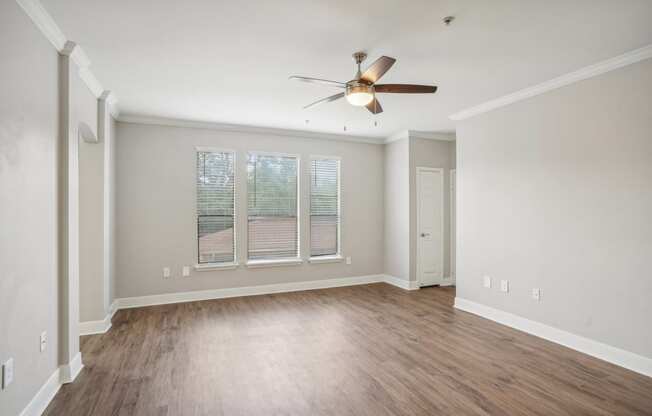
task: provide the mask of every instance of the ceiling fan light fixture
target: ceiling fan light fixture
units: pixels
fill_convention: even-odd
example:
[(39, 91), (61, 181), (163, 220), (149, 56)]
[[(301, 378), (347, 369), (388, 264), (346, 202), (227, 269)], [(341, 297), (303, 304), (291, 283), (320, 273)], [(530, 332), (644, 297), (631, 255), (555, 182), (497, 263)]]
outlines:
[(361, 84), (357, 85), (353, 84), (354, 85), (348, 85), (346, 91), (346, 98), (348, 102), (352, 105), (357, 106), (365, 106), (373, 101), (374, 95), (373, 86)]

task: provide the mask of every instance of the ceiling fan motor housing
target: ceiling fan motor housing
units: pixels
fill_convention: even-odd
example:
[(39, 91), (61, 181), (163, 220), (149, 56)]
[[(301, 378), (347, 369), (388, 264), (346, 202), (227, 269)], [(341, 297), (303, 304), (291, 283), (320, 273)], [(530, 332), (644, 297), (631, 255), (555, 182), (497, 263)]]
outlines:
[(364, 106), (370, 103), (374, 98), (375, 94), (373, 84), (367, 82), (362, 80), (351, 80), (346, 85), (346, 95), (347, 101), (353, 105), (360, 106)]

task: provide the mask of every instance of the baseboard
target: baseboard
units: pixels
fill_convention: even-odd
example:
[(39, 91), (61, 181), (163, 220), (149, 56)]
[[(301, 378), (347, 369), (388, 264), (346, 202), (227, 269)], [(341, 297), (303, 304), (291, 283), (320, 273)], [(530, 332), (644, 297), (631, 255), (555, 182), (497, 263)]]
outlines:
[(114, 301), (109, 308), (109, 311), (107, 315), (103, 320), (93, 321), (87, 321), (79, 323), (79, 328), (80, 336), (100, 334), (106, 333), (111, 327), (111, 322), (113, 317), (118, 310), (118, 306), (117, 301)]
[(68, 364), (59, 366), (52, 374), (39, 390), (29, 403), (20, 414), (20, 416), (39, 416), (43, 413), (62, 385), (73, 382), (81, 371), (83, 367), (81, 351)]
[(455, 297), (455, 308), (465, 311), (536, 336), (562, 345), (575, 350), (644, 375), (652, 378), (652, 359), (565, 331), (503, 311), (462, 298)]
[(384, 282), (406, 290), (418, 290), (419, 286), (418, 282), (414, 281), (409, 281), (394, 276), (388, 275), (383, 275), (383, 280)]
[(106, 333), (111, 327), (111, 315), (107, 315), (103, 320), (96, 321), (92, 321), (80, 322), (79, 327), (80, 336)]
[(60, 376), (60, 370), (57, 368), (39, 390), (29, 403), (20, 414), (20, 416), (40, 416), (45, 410), (60, 388), (61, 387)]
[(328, 279), (309, 281), (284, 283), (256, 286), (184, 292), (134, 297), (116, 299), (118, 309), (122, 309), (147, 306), (226, 298), (235, 297), (260, 295), (278, 293), (348, 286), (376, 283), (385, 281), (384, 275), (367, 275), (354, 277)]
[(60, 378), (60, 383), (65, 384), (73, 382), (82, 370), (83, 366), (82, 360), (82, 356), (81, 352), (76, 353), (78, 354), (67, 364), (59, 366)]

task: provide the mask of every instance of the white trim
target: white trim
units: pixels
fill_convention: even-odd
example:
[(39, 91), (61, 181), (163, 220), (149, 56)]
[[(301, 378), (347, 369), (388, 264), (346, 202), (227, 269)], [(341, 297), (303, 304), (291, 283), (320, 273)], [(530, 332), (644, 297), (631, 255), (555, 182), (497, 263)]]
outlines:
[(196, 210), (195, 214), (195, 251), (195, 259), (200, 262), (199, 243), (199, 215), (198, 204), (199, 206), (198, 194), (199, 190), (197, 184), (199, 179), (196, 165), (199, 153), (218, 153), (231, 154), (233, 159), (233, 214), (232, 216), (234, 225), (232, 233), (233, 239), (233, 257), (234, 261), (226, 263), (199, 263), (194, 266), (196, 271), (201, 271), (216, 270), (220, 269), (225, 270), (234, 269), (238, 267), (237, 259), (238, 257), (238, 239), (236, 223), (237, 223), (238, 201), (238, 197), (239, 188), (237, 183), (238, 167), (238, 151), (231, 149), (224, 149), (216, 147), (206, 146), (195, 146), (195, 175), (194, 196)]
[(419, 283), (416, 281), (410, 281), (393, 276), (389, 275), (383, 275), (382, 281), (388, 284), (398, 287), (402, 289), (411, 291), (420, 289)]
[[(337, 240), (336, 253), (330, 256), (332, 259), (337, 257), (342, 258), (342, 225), (343, 221), (342, 214), (342, 182), (341, 177), (342, 165), (342, 161), (341, 157), (337, 156), (309, 155), (309, 161), (308, 172), (309, 178), (308, 201), (308, 220), (309, 224), (308, 231), (308, 238), (309, 244), (308, 253), (312, 254), (312, 216), (310, 211), (312, 204), (312, 161), (325, 160), (333, 160), (337, 161), (337, 216), (338, 220), (337, 227)], [(335, 262), (333, 261), (319, 261), (320, 257), (310, 257), (310, 263), (324, 263)]]
[(246, 268), (264, 268), (271, 267), (294, 266), (303, 264), (303, 260), (301, 258), (291, 259), (255, 260), (250, 260), (246, 262)]
[(82, 361), (82, 356), (81, 352), (78, 352), (70, 363), (59, 366), (60, 380), (61, 384), (65, 384), (73, 382), (79, 374), (84, 367)]
[(440, 287), (444, 287), (453, 286), (455, 285), (455, 282), (453, 277), (449, 275), (450, 276), (444, 276), (443, 279), (443, 283), (439, 284)]
[(337, 156), (319, 155), (310, 155), (309, 158), (311, 161), (314, 160), (336, 160), (341, 162), (341, 156)]
[(456, 136), (454, 132), (433, 132), (429, 131), (407, 130), (403, 130), (398, 132), (391, 135), (384, 140), (384, 144), (387, 144), (396, 141), (404, 139), (415, 138), (431, 140), (450, 141), (456, 141)]
[(435, 132), (425, 131), (409, 130), (408, 132), (410, 138), (415, 138), (427, 140), (452, 141), (456, 141), (456, 136), (454, 132)]
[(416, 206), (417, 210), (416, 227), (416, 236), (417, 240), (415, 257), (416, 261), (416, 279), (419, 285), (421, 285), (420, 277), (421, 267), (419, 257), (421, 240), (419, 236), (420, 232), (420, 213), (421, 215), (420, 204), (421, 188), (419, 178), (419, 174), (422, 172), (439, 172), (441, 184), (441, 229), (442, 231), (440, 256), (441, 276), (440, 277), (441, 281), (437, 284), (444, 285), (444, 247), (445, 241), (444, 237), (445, 225), (445, 212), (444, 199), (445, 193), (444, 168), (416, 167)]
[(60, 388), (61, 387), (60, 378), (60, 370), (57, 368), (41, 387), (28, 404), (21, 412), (19, 416), (40, 416), (45, 410)]
[[(78, 67), (78, 73), (81, 79), (96, 98), (100, 98), (104, 90), (99, 82), (89, 68), (91, 63), (89, 59), (81, 47), (68, 39), (52, 17), (43, 6), (39, 0), (15, 0), (18, 4), (59, 53), (69, 55), (71, 59)], [(117, 101), (114, 97), (110, 103), (111, 112), (114, 117), (118, 117)]]
[(409, 131), (407, 130), (403, 130), (395, 133), (391, 135), (384, 140), (384, 144), (386, 144), (404, 139), (408, 139), (409, 137)]
[(338, 287), (378, 283), (383, 281), (383, 275), (368, 275), (354, 277), (327, 279), (311, 281), (293, 282), (256, 286), (230, 288), (185, 292), (174, 293), (117, 299), (119, 309), (187, 302), (225, 298), (271, 294)]
[[(245, 163), (248, 170), (250, 156), (256, 156), (256, 162), (258, 156), (294, 159), (296, 162), (296, 220), (297, 228), (296, 232), (297, 246), (297, 258), (270, 259), (254, 260), (248, 259), (245, 264), (247, 268), (268, 267), (273, 267), (287, 265), (291, 265), (303, 263), (302, 256), (301, 231), (302, 213), (302, 206), (301, 202), (302, 194), (302, 163), (300, 154), (294, 154), (279, 152), (257, 151), (247, 151), (247, 155)], [(249, 239), (249, 232), (250, 228), (248, 207), (247, 209), (246, 234), (247, 235), (246, 242), (247, 243), (246, 252), (247, 258), (249, 255), (249, 250), (251, 242)], [(250, 190), (247, 183), (245, 194), (248, 199)]]
[[(456, 249), (455, 244), (456, 240), (457, 220), (456, 204), (457, 194), (457, 182), (456, 169), (450, 169), (449, 174), (449, 248), (450, 260), (449, 269), (449, 278), (451, 282), (455, 283), (455, 274), (453, 271), (453, 265), (456, 265)], [(453, 223), (455, 223), (455, 232), (453, 232)], [(457, 270), (455, 267), (455, 273)]]
[(117, 99), (115, 95), (116, 94), (110, 93), (107, 98), (106, 100), (109, 108), (109, 111), (111, 115), (114, 119), (118, 119), (120, 112), (117, 103)]
[(238, 150), (211, 146), (195, 146), (194, 148), (196, 153), (200, 152), (207, 153), (231, 153), (235, 156)]
[(114, 300), (112, 304), (108, 308), (108, 312), (103, 320), (93, 321), (87, 321), (79, 323), (79, 328), (80, 336), (89, 335), (100, 334), (108, 332), (112, 325), (112, 319), (118, 309), (117, 300)]
[(106, 333), (111, 327), (111, 316), (107, 315), (103, 320), (93, 321), (87, 321), (79, 323), (79, 332), (80, 336), (99, 334)]
[(63, 49), (67, 39), (51, 16), (38, 0), (16, 0), (19, 6), (21, 7), (43, 34), (59, 52)]
[(230, 262), (226, 263), (208, 263), (196, 264), (194, 267), (195, 270), (201, 272), (205, 271), (226, 270), (233, 270), (239, 268), (239, 263), (235, 262)]
[(477, 115), (527, 99), (573, 83), (597, 76), (647, 59), (652, 58), (652, 44), (647, 46), (627, 52), (616, 57), (587, 66), (575, 71), (501, 97), (461, 111), (449, 116), (450, 119), (458, 121), (467, 119)]
[(78, 73), (80, 77), (85, 84), (91, 92), (96, 98), (100, 98), (104, 90), (101, 84), (94, 75), (88, 67), (84, 67), (79, 69)]
[(383, 137), (378, 138), (363, 136), (344, 135), (328, 133), (322, 133), (311, 131), (297, 130), (258, 126), (230, 124), (213, 122), (186, 120), (171, 118), (138, 115), (132, 114), (120, 114), (117, 119), (119, 122), (137, 124), (204, 129), (238, 133), (247, 133), (267, 136), (271, 135), (285, 137), (295, 137), (308, 139), (334, 140), (375, 144), (383, 144)]
[(338, 254), (339, 255), (322, 256), (310, 257), (308, 260), (309, 263), (314, 264), (335, 263), (343, 262), (344, 258), (344, 257)]
[(467, 312), (471, 313), (530, 334), (562, 345), (575, 350), (647, 376), (652, 377), (652, 359), (565, 331), (500, 310), (465, 299), (456, 296), (455, 301), (455, 308)]

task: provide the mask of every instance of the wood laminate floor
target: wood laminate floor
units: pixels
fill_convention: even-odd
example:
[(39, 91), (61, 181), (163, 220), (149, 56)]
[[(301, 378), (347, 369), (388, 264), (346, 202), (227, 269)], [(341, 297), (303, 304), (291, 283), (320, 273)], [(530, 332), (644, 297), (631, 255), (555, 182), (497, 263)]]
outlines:
[(44, 414), (49, 415), (386, 415), (652, 415), (652, 379), (453, 308), (454, 288), (432, 288), (409, 292), (382, 283), (370, 285), (149, 307), (119, 311), (114, 317), (112, 329), (107, 334), (82, 337), (82, 348), (85, 367), (74, 383), (63, 386)]

